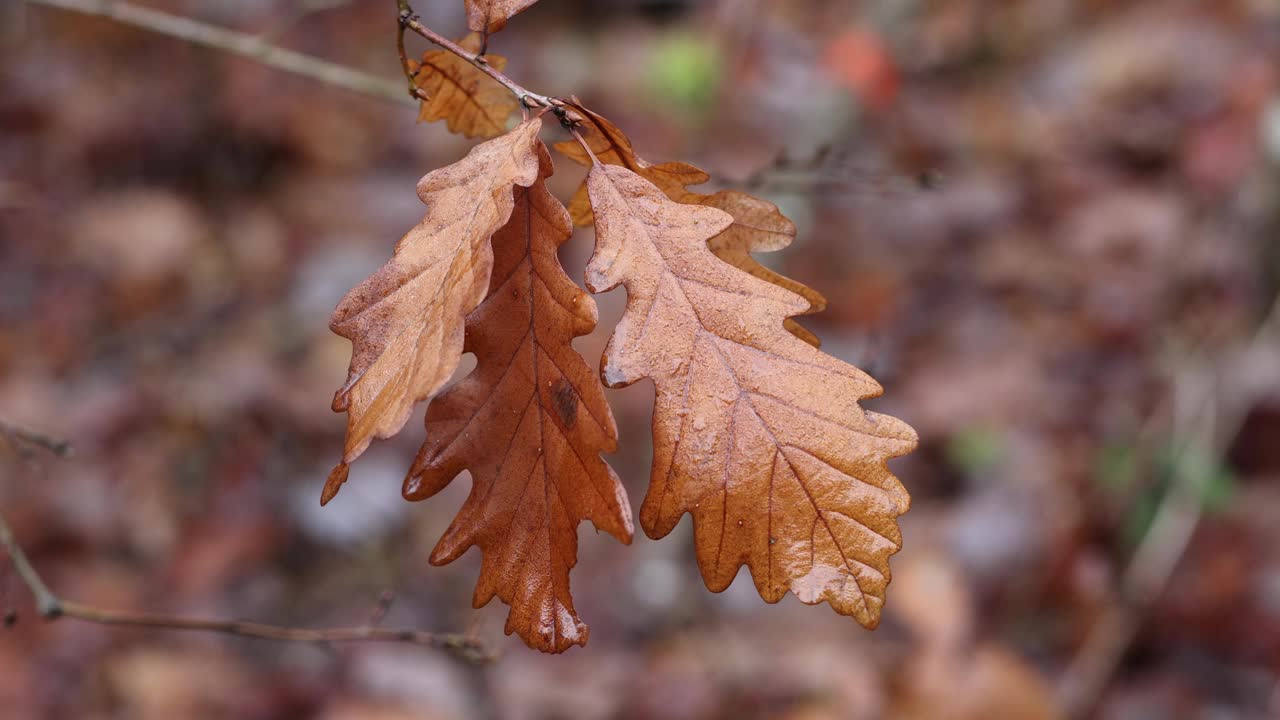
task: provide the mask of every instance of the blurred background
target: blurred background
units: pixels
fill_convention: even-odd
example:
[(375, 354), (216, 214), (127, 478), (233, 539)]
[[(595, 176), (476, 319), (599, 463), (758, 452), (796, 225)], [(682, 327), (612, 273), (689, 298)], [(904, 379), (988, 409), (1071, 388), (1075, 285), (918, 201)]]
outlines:
[[(920, 431), (921, 449), (892, 465), (913, 496), (882, 626), (870, 633), (824, 606), (762, 603), (745, 572), (724, 594), (706, 592), (694, 562), (689, 521), (660, 543), (638, 535), (629, 549), (584, 524), (572, 587), (591, 642), (555, 658), (502, 636), (505, 606), (470, 609), (479, 551), (441, 569), (426, 558), (469, 489), (465, 478), (426, 503), (404, 503), (399, 484), (421, 439), (421, 415), (358, 461), (341, 496), (321, 510), (319, 490), (340, 449), (345, 418), (328, 407), (347, 370), (349, 344), (326, 329), (331, 309), (422, 215), (414, 182), (471, 146), (439, 125), (417, 125), (414, 107), (343, 90), (109, 20), (4, 0), (0, 22), (0, 511), (56, 592), (105, 607), (311, 626), (362, 625), (387, 594), (386, 626), (473, 633), (503, 652), (499, 662), (476, 668), (430, 648), (371, 644), (326, 647), (39, 620), (24, 584), (0, 558), (0, 609), (15, 613), (0, 634), (0, 718), (1059, 718), (1260, 718), (1280, 716), (1280, 323), (1271, 309), (1280, 286), (1280, 4), (1273, 0), (542, 0), (490, 41), (514, 78), (542, 94), (576, 95), (627, 130), (644, 158), (698, 163), (727, 186), (773, 199), (801, 228), (793, 247), (759, 259), (827, 294), (828, 311), (804, 320), (831, 353), (871, 372), (887, 389), (870, 407), (905, 419)], [(400, 82), (391, 0), (147, 0), (147, 4)], [(610, 459), (638, 507), (649, 475), (651, 384), (610, 392), (623, 448)], [(418, 0), (424, 24), (451, 36), (464, 33), (462, 0)], [(622, 290), (600, 297), (601, 330), (578, 344), (592, 366), (623, 303)], [(70, 441), (71, 455), (60, 459), (21, 439), (15, 428)], [(576, 280), (591, 249), (589, 229), (565, 247), (564, 262)], [(562, 159), (552, 188), (567, 202), (583, 171)]]

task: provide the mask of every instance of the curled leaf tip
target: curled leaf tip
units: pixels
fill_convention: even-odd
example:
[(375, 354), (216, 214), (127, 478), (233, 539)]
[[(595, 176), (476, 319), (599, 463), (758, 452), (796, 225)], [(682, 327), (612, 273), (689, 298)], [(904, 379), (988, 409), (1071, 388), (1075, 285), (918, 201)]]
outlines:
[(320, 502), (321, 506), (326, 505), (337, 493), (343, 484), (347, 481), (349, 473), (349, 465), (343, 461), (337, 465), (330, 473), (323, 488)]

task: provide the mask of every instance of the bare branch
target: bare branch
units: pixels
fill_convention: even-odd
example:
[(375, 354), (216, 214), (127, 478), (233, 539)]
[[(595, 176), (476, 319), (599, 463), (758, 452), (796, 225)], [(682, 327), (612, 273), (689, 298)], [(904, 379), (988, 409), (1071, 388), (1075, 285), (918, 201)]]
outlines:
[(493, 657), (479, 640), (458, 634), (439, 634), (407, 629), (387, 629), (371, 626), (319, 629), (285, 627), (251, 622), (177, 617), (106, 609), (64, 600), (52, 592), (29, 561), (4, 518), (0, 515), (0, 546), (6, 550), (18, 575), (35, 597), (37, 609), (45, 619), (71, 618), (103, 625), (141, 627), (180, 631), (208, 631), (250, 638), (295, 642), (323, 643), (365, 641), (392, 642), (412, 644), (445, 650), (468, 662), (479, 663), (491, 661)]
[(405, 97), (403, 89), (397, 82), (276, 46), (251, 35), (115, 0), (24, 0), (29, 4), (61, 9), (111, 19), (121, 23), (254, 60), (264, 65), (358, 93), (403, 104), (413, 104), (413, 100)]
[(417, 16), (413, 11), (408, 0), (396, 0), (402, 29), (411, 30), (424, 38), (468, 62), (509, 90), (526, 108), (564, 108), (564, 100), (535, 93), (523, 87), (490, 65), (485, 58), (483, 48), (480, 53), (472, 53), (431, 29), (421, 24)]

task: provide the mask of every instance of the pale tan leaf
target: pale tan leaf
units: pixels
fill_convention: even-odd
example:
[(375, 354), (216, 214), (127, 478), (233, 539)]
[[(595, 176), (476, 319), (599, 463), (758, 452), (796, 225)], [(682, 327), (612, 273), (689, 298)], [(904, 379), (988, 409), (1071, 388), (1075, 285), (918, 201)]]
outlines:
[(587, 181), (596, 219), (597, 247), (587, 269), (587, 285), (594, 293), (625, 285), (628, 304), (606, 350), (602, 374), (608, 386), (623, 386), (647, 377), (655, 381), (654, 458), (650, 487), (641, 510), (641, 524), (651, 538), (666, 536), (686, 512), (693, 514), (697, 556), (704, 579), (713, 592), (727, 589), (742, 564), (747, 564), (762, 598), (775, 603), (790, 589), (805, 604), (824, 601), (868, 627), (877, 626), (890, 576), (888, 560), (902, 542), (896, 518), (909, 508), (909, 496), (885, 462), (916, 447), (916, 432), (898, 419), (863, 410), (857, 402), (880, 394), (882, 388), (862, 371), (822, 353), (784, 330), (780, 321), (806, 308), (804, 298), (717, 260), (706, 243), (731, 225), (734, 219), (718, 209), (675, 203), (650, 182), (621, 166), (595, 165)]
[[(479, 608), (496, 595), (511, 607), (505, 630), (518, 633), (528, 645), (550, 653), (587, 642), (588, 628), (577, 615), (569, 588), (569, 574), (577, 559), (577, 527), (584, 518), (628, 544), (633, 534), (630, 508), (621, 482), (599, 454), (616, 450), (617, 429), (597, 377), (572, 347), (572, 338), (590, 333), (597, 323), (596, 304), (563, 273), (556, 250), (571, 234), (569, 215), (540, 180), (529, 188), (517, 187), (510, 222), (493, 236), (494, 281), (485, 300), (467, 319), (466, 350), (477, 354), (477, 369), (431, 404), (426, 419), (427, 437), (405, 482), (404, 496), (415, 501), (434, 495), (466, 468), (473, 475), (470, 495), (431, 555), (432, 564), (449, 563), (477, 544), (484, 555), (474, 603)], [(550, 159), (542, 147), (542, 178), (551, 175)]]
[(456, 369), (462, 351), (465, 317), (481, 302), (488, 288), (493, 259), (489, 238), (508, 221), (513, 205), (512, 186), (530, 186), (538, 177), (539, 162), (537, 133), (542, 123), (535, 117), (499, 138), (478, 145), (459, 162), (426, 175), (418, 184), (418, 196), (429, 208), (423, 220), (396, 244), (393, 259), (349, 292), (334, 311), (330, 329), (353, 342), (353, 353), (348, 379), (334, 397), (333, 410), (349, 412), (343, 458), (327, 481), (321, 502), (327, 502), (346, 479), (346, 465), (355, 460), (374, 439), (395, 435), (408, 419), (414, 405), (435, 395)]
[[(519, 107), (519, 102), (512, 93), (495, 80), (467, 61), (443, 48), (425, 52), (421, 63), (413, 68), (415, 84), (430, 98), (422, 102), (418, 121), (427, 122), (445, 120), (450, 131), (469, 137), (495, 137), (506, 132), (509, 118)], [(472, 33), (457, 43), (469, 52), (480, 52), (483, 40), (478, 34)], [(506, 67), (506, 58), (491, 54), (484, 56), (491, 66), (500, 71)]]
[[(780, 250), (790, 245), (796, 235), (795, 225), (772, 203), (738, 191), (724, 190), (709, 195), (689, 190), (687, 186), (703, 184), (711, 177), (696, 167), (679, 161), (653, 165), (637, 155), (628, 137), (609, 120), (575, 103), (574, 108), (583, 118), (580, 129), (584, 139), (600, 162), (627, 168), (654, 184), (671, 199), (679, 203), (710, 206), (726, 211), (733, 217), (733, 224), (708, 242), (712, 252), (722, 260), (763, 280), (803, 296), (810, 305), (798, 315), (814, 314), (826, 309), (827, 301), (819, 292), (766, 267), (754, 259), (750, 253)], [(594, 222), (585, 183), (575, 195), (569, 207), (576, 224), (587, 227)], [(556, 149), (571, 159), (585, 166), (591, 166), (591, 157), (575, 140), (556, 144)], [(782, 321), (788, 330), (815, 347), (820, 346), (820, 340), (791, 317)]]
[(500, 31), (509, 19), (534, 4), (537, 0), (466, 0), (466, 8), (469, 28), (473, 31), (481, 33), (490, 33)]

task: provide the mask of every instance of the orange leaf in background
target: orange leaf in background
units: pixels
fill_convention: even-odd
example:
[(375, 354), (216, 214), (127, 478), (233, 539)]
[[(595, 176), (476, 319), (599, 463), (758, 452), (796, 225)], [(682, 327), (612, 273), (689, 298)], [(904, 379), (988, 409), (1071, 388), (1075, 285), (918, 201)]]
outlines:
[(469, 30), (480, 33), (490, 33), (500, 31), (510, 18), (534, 4), (538, 0), (466, 0), (466, 7)]
[[(671, 199), (679, 203), (715, 207), (730, 213), (734, 223), (709, 241), (710, 250), (722, 260), (763, 280), (801, 295), (810, 305), (797, 315), (815, 314), (826, 308), (827, 301), (819, 292), (763, 266), (751, 256), (752, 252), (775, 251), (789, 246), (796, 236), (796, 226), (772, 203), (738, 191), (724, 190), (711, 194), (692, 192), (686, 186), (702, 184), (710, 180), (710, 176), (694, 166), (679, 161), (653, 165), (638, 156), (626, 135), (607, 119), (577, 104), (575, 108), (584, 118), (581, 127), (582, 136), (600, 162), (627, 168), (653, 183)], [(579, 226), (589, 226), (594, 222), (585, 183), (570, 202), (570, 211)], [(557, 143), (556, 149), (584, 167), (592, 165), (590, 157), (576, 141)], [(782, 322), (788, 330), (815, 347), (820, 345), (820, 340), (791, 317)]]
[(465, 317), (479, 304), (487, 292), (493, 260), (489, 239), (508, 220), (513, 207), (512, 186), (529, 186), (538, 179), (541, 120), (533, 118), (501, 137), (476, 146), (460, 161), (423, 177), (416, 191), (428, 209), (423, 221), (396, 243), (394, 258), (347, 294), (336, 309), (329, 325), (334, 332), (353, 341), (353, 353), (347, 381), (334, 397), (333, 409), (349, 412), (343, 458), (325, 484), (321, 504), (329, 502), (346, 478), (348, 464), (361, 455), (373, 439), (391, 437), (403, 427), (416, 403), (430, 399), (454, 373), (462, 352)]
[(873, 109), (882, 110), (892, 105), (897, 96), (900, 84), (900, 73), (889, 49), (877, 33), (856, 27), (842, 31), (832, 40), (825, 50), (823, 61), (828, 71), (839, 84), (855, 93), (862, 102)]
[[(419, 119), (422, 123), (446, 120), (449, 131), (469, 137), (495, 137), (506, 132), (508, 119), (519, 107), (519, 102), (512, 93), (495, 80), (465, 60), (444, 49), (426, 51), (420, 64), (413, 68), (415, 84), (430, 97), (422, 102)], [(458, 41), (458, 45), (471, 52), (479, 52), (483, 42), (478, 34), (472, 33)], [(490, 66), (500, 71), (506, 67), (506, 59), (499, 55), (485, 55)]]
[[(480, 546), (484, 558), (473, 604), (480, 608), (496, 595), (511, 607), (505, 631), (518, 633), (528, 645), (550, 653), (587, 642), (588, 630), (574, 611), (568, 576), (577, 559), (577, 527), (584, 518), (628, 545), (633, 534), (630, 506), (620, 480), (599, 454), (616, 450), (617, 429), (597, 376), (572, 347), (572, 338), (591, 333), (597, 322), (596, 304), (566, 276), (557, 259), (557, 249), (573, 231), (567, 211), (547, 190), (541, 178), (529, 188), (515, 187), (511, 220), (493, 236), (494, 281), (486, 299), (467, 319), (466, 349), (477, 354), (477, 369), (430, 405), (426, 419), (427, 437), (405, 482), (404, 497), (417, 501), (434, 495), (466, 468), (474, 477), (469, 497), (431, 555), (433, 565), (451, 563), (473, 545)], [(542, 146), (542, 178), (551, 175), (551, 160)]]
[(601, 375), (610, 387), (621, 387), (647, 377), (655, 381), (654, 458), (650, 486), (641, 511), (641, 524), (651, 538), (666, 536), (686, 512), (693, 514), (696, 552), (705, 583), (713, 592), (727, 589), (742, 564), (747, 564), (762, 598), (776, 603), (789, 589), (804, 603), (826, 602), (870, 629), (878, 624), (890, 575), (888, 560), (902, 542), (896, 519), (910, 506), (908, 493), (886, 467), (886, 460), (910, 452), (918, 443), (914, 430), (895, 418), (862, 410), (857, 401), (881, 394), (881, 387), (862, 371), (825, 354), (783, 330), (781, 320), (805, 309), (805, 299), (717, 260), (706, 243), (734, 223), (724, 211), (673, 202), (658, 187), (623, 166), (594, 165), (587, 181), (596, 221), (596, 250), (587, 268), (587, 285), (594, 293), (625, 285), (628, 304), (605, 352)]

